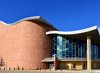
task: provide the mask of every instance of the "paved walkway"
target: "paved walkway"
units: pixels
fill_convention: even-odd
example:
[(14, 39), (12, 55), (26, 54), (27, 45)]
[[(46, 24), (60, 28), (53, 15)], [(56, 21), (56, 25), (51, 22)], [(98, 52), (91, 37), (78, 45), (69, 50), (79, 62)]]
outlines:
[(0, 73), (100, 73), (100, 70), (95, 70), (87, 71), (89, 70), (76, 71), (66, 70), (60, 71), (62, 70), (55, 70), (57, 71), (53, 70), (49, 71), (51, 70), (45, 70), (47, 71), (43, 70), (39, 71), (41, 70), (0, 70)]

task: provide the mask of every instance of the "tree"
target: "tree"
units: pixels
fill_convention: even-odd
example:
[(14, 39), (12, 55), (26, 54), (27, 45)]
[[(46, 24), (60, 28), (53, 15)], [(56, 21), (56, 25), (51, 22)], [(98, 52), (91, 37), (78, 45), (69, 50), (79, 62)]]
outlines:
[(1, 56), (0, 63), (0, 68), (1, 70), (3, 65), (4, 66), (3, 58)]

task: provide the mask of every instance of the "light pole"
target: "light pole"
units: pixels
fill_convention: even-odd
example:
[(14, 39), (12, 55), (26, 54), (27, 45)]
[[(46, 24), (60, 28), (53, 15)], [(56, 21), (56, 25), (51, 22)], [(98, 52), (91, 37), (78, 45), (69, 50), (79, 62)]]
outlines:
[(6, 71), (7, 69), (7, 61), (6, 63)]

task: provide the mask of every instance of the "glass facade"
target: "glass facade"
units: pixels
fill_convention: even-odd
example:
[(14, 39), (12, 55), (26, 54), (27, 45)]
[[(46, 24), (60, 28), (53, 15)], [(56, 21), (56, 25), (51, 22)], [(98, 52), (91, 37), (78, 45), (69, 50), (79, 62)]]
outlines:
[[(87, 58), (87, 42), (82, 40), (74, 39), (62, 36), (54, 36), (52, 42), (52, 57), (55, 53), (56, 55), (59, 59), (64, 58)], [(99, 47), (97, 45), (93, 44), (91, 44), (91, 58), (94, 59), (99, 59), (99, 55), (98, 50), (99, 52)], [(57, 40), (54, 40), (55, 39)]]

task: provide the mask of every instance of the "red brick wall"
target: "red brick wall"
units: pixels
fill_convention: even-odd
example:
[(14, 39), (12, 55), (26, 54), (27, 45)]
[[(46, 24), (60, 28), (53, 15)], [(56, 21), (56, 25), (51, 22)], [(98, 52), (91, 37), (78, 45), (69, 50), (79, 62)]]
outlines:
[[(52, 47), (52, 37), (47, 35), (46, 36), (46, 31), (49, 31), (50, 30), (50, 26), (46, 25), (42, 23), (36, 22), (27, 21), (23, 21), (21, 22), (11, 26), (6, 25), (2, 23), (0, 23), (0, 27), (2, 24), (2, 27), (4, 28), (0, 29), (0, 57), (2, 57), (5, 63), (7, 62), (7, 68), (11, 67), (13, 70), (14, 66), (16, 69), (19, 65), (20, 69), (21, 67), (28, 68), (32, 68), (36, 67), (38, 68), (42, 67), (40, 68), (45, 68), (46, 64), (41, 62), (44, 58), (51, 57)], [(53, 27), (52, 30), (54, 30)], [(6, 66), (2, 66), (5, 67), (6, 67)]]
[(59, 67), (58, 58), (56, 57), (54, 57), (54, 69), (59, 69)]

